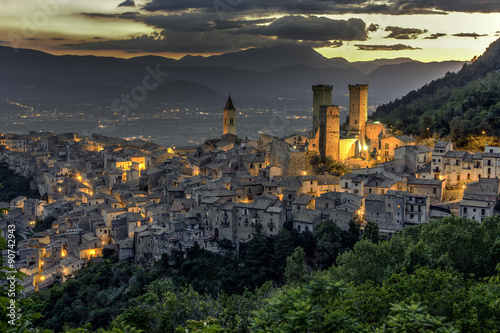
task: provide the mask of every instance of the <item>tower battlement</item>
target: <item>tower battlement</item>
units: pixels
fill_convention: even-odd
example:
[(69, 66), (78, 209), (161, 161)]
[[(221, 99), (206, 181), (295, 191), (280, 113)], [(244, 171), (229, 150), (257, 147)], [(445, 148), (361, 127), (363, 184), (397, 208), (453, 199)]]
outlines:
[(331, 85), (313, 85), (312, 88), (313, 91), (327, 91), (332, 92), (333, 90), (333, 86)]
[(356, 84), (352, 85), (350, 84), (348, 85), (349, 91), (356, 90), (368, 90), (369, 88), (369, 84)]
[(323, 105), (332, 105), (332, 97), (333, 85), (312, 85), (313, 95), (313, 132), (319, 127), (319, 117), (320, 107)]

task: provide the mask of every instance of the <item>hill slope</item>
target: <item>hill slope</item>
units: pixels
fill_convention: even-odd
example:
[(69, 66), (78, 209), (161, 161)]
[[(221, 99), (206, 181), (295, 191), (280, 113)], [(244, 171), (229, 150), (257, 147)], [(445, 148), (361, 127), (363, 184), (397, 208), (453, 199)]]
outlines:
[(500, 136), (500, 39), (490, 45), (483, 55), (471, 64), (465, 64), (458, 73), (448, 73), (443, 77), (431, 82), (395, 101), (379, 106), (372, 118), (382, 121), (395, 128), (409, 134), (428, 136), (433, 132), (441, 136), (451, 135), (452, 140), (457, 141), (459, 145), (465, 144), (467, 135), (482, 134)]

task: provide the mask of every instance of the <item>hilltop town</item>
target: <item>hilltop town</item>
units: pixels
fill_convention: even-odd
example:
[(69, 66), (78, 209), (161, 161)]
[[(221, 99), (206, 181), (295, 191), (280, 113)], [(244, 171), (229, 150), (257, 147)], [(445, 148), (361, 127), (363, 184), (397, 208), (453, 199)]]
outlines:
[[(27, 293), (48, 287), (57, 282), (64, 282), (84, 267), (88, 261), (99, 261), (113, 253), (123, 260), (131, 258), (146, 267), (166, 254), (196, 246), (209, 251), (219, 252), (219, 240), (226, 239), (237, 247), (251, 239), (258, 225), (266, 236), (273, 237), (286, 224), (299, 232), (312, 232), (325, 220), (332, 220), (345, 231), (352, 220), (362, 227), (368, 222), (377, 223), (381, 237), (389, 237), (406, 226), (427, 222), (431, 218), (455, 214), (479, 221), (494, 214), (499, 194), (500, 148), (487, 146), (484, 152), (454, 151), (452, 142), (438, 141), (432, 147), (417, 144), (417, 139), (403, 135), (393, 135), (385, 125), (367, 120), (368, 85), (349, 85), (349, 120), (345, 127), (340, 125), (339, 106), (332, 105), (332, 86), (313, 86), (312, 127), (308, 134), (292, 134), (280, 138), (261, 133), (257, 141), (237, 137), (238, 114), (230, 95), (223, 110), (223, 134), (218, 138), (206, 140), (203, 145), (184, 147), (163, 147), (148, 141), (119, 139), (96, 134), (84, 138), (74, 133), (59, 134), (32, 132), (22, 135), (4, 133), (0, 137), (0, 160), (19, 175), (33, 177), (32, 188), (38, 189), (43, 199), (20, 197), (0, 204), (0, 208), (9, 208), (0, 225), (4, 237), (9, 224), (15, 224), (23, 240), (19, 242), (17, 268), (28, 275), (23, 283)], [(346, 174), (319, 170), (314, 162), (316, 157), (342, 163), (351, 169)], [(53, 219), (50, 229), (40, 232), (32, 230), (43, 219)]]

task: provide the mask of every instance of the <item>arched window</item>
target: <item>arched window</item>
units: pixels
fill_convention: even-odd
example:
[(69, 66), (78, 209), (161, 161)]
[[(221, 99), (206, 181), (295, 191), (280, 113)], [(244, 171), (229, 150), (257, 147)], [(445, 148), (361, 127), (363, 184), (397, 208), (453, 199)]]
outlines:
[(231, 117), (230, 121), (230, 125), (233, 125), (233, 119)]

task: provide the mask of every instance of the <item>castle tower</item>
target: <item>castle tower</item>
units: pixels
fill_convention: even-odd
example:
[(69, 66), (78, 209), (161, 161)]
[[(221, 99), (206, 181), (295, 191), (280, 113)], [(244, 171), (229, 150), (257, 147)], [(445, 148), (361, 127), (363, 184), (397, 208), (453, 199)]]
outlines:
[(349, 99), (349, 129), (351, 133), (356, 134), (365, 134), (366, 125), (367, 117), (367, 104), (369, 84), (357, 84), (355, 85), (349, 85), (350, 98)]
[(334, 160), (339, 161), (340, 125), (339, 106), (333, 105), (326, 106), (320, 106), (319, 119), (320, 124), (319, 126), (320, 130), (319, 139), (319, 150), (321, 155), (326, 156), (330, 156)]
[(325, 105), (332, 105), (332, 93), (333, 87), (330, 85), (312, 85), (313, 95), (313, 134), (319, 126), (319, 122), (320, 106)]
[(349, 133), (352, 134), (357, 135), (359, 140), (359, 144), (360, 156), (366, 158), (368, 157), (368, 148), (365, 141), (367, 116), (367, 105), (369, 84), (357, 84), (355, 85), (349, 85), (350, 98), (349, 99)]
[(223, 112), (223, 135), (227, 134), (231, 134), (236, 135), (236, 108), (235, 110), (230, 94), (227, 101)]

